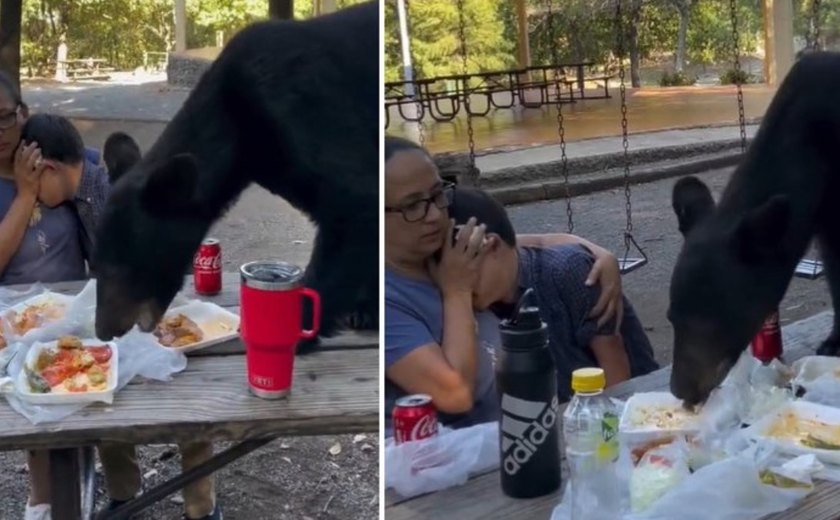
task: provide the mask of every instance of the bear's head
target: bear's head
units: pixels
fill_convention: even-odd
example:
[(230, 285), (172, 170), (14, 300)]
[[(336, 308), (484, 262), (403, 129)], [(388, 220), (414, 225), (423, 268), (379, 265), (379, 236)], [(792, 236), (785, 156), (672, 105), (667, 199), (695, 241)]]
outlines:
[(184, 276), (213, 218), (197, 200), (198, 166), (192, 154), (178, 154), (159, 160), (139, 160), (135, 153), (132, 164), (116, 180), (98, 226), (93, 264), (97, 280), (96, 334), (100, 339), (107, 340), (124, 335), (136, 322), (144, 332), (152, 331), (183, 284)]
[(772, 196), (737, 214), (716, 213), (715, 203), (707, 186), (695, 177), (685, 177), (675, 183), (671, 200), (685, 241), (672, 274), (668, 318), (674, 329), (673, 363), (670, 384), (671, 392), (688, 406), (705, 402), (712, 390), (721, 383), (747, 346), (772, 307), (773, 290), (767, 280), (779, 277), (779, 255), (790, 214), (789, 200), (783, 195)]

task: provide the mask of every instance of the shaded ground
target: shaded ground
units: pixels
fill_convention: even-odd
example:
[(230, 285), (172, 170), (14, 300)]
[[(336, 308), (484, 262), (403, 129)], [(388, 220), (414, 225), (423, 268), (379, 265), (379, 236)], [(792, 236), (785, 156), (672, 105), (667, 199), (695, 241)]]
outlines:
[[(282, 519), (365, 520), (379, 517), (378, 432), (366, 432), (365, 438), (354, 439), (355, 435), (282, 438), (260, 449), (217, 473), (218, 495), (226, 520), (269, 520)], [(282, 200), (257, 187), (247, 190), (225, 218), (214, 227), (211, 233), (222, 241), (224, 269), (235, 270), (244, 262), (255, 259), (276, 258), (306, 266), (311, 251), (314, 229), (308, 220)], [(0, 520), (19, 520), (22, 516), (28, 487), (24, 456), (19, 452), (0, 452)], [(110, 132), (117, 130), (127, 131), (138, 139), (142, 149), (146, 150), (163, 128), (163, 123), (75, 120), (87, 144), (99, 147)], [(141, 467), (147, 475), (146, 487), (157, 484), (180, 473), (180, 460), (176, 449), (164, 446), (140, 448)], [(180, 518), (182, 507), (177, 498), (168, 498), (139, 517), (145, 520), (166, 520)], [(329, 449), (336, 444), (342, 446), (339, 455), (332, 455)], [(98, 503), (103, 506), (106, 498), (100, 494)], [(228, 444), (217, 444), (218, 452)]]

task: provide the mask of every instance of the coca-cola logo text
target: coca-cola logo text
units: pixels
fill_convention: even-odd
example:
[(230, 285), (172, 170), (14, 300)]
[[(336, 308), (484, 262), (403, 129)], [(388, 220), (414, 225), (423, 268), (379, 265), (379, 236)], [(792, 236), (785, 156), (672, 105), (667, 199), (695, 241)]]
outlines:
[(438, 427), (436, 415), (430, 414), (424, 416), (416, 423), (412, 429), (410, 437), (411, 440), (415, 440), (427, 438), (434, 436), (437, 433)]
[(205, 256), (200, 253), (197, 253), (194, 258), (193, 266), (195, 270), (210, 271), (221, 271), (221, 253), (211, 256)]

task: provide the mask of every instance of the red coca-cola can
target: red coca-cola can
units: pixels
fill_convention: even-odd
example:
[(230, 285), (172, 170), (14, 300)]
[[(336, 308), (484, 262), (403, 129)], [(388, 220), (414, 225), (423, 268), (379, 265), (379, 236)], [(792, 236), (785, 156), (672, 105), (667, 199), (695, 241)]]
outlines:
[(752, 341), (751, 346), (753, 356), (760, 361), (767, 363), (777, 358), (781, 358), (783, 351), (783, 344), (780, 326), (778, 311), (774, 311), (765, 321), (761, 328)]
[(392, 415), (395, 440), (396, 444), (433, 437), (438, 434), (438, 424), (437, 413), (430, 396), (425, 394), (415, 394), (399, 398), (396, 402)]
[(221, 251), (220, 240), (213, 238), (207, 238), (202, 241), (200, 248), (194, 256), (193, 267), (193, 271), (195, 292), (198, 294), (211, 296), (220, 293), (222, 286), (222, 272)]

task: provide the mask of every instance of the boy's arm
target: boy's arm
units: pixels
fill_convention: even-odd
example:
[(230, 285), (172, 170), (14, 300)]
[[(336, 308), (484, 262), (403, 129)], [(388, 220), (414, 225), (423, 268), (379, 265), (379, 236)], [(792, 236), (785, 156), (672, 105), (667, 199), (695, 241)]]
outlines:
[(623, 315), (622, 286), (621, 273), (616, 256), (608, 250), (576, 235), (561, 233), (554, 234), (531, 234), (517, 235), (517, 244), (521, 246), (541, 248), (563, 245), (580, 245), (589, 250), (596, 260), (586, 275), (586, 285), (591, 286), (597, 283), (601, 286), (600, 296), (590, 312), (590, 317), (598, 317), (598, 324), (602, 325), (615, 318), (617, 331), (620, 326)]
[(560, 255), (554, 257), (554, 263), (543, 268), (550, 268), (552, 273), (553, 288), (566, 305), (571, 317), (571, 325), (576, 328), (573, 332), (579, 346), (591, 350), (600, 367), (604, 369), (608, 387), (630, 378), (630, 362), (621, 335), (617, 333), (618, 328), (612, 320), (600, 326), (590, 315), (590, 311), (600, 296), (601, 289), (598, 284), (586, 285), (585, 279), (593, 261), (591, 256), (579, 248), (566, 248)]
[(624, 345), (622, 336), (618, 334), (610, 335), (597, 335), (593, 337), (590, 343), (590, 347), (600, 367), (604, 369), (606, 378), (606, 387), (608, 388), (629, 379), (631, 375), (630, 362)]

